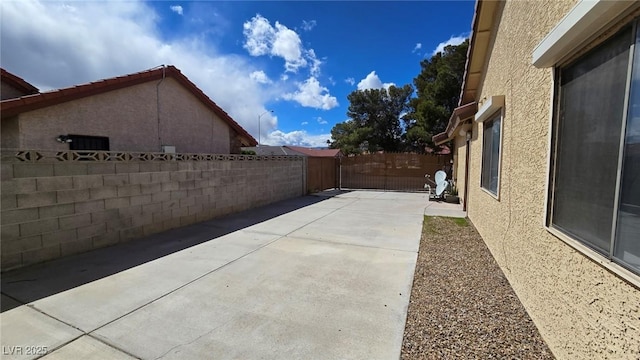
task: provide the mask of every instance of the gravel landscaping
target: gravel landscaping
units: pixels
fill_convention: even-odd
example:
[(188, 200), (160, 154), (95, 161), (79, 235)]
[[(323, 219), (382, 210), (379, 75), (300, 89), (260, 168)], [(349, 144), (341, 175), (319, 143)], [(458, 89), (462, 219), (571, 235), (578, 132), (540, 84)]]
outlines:
[(554, 359), (552, 354), (478, 233), (473, 226), (464, 219), (425, 217), (425, 221), (414, 278), (402, 348), (401, 359)]

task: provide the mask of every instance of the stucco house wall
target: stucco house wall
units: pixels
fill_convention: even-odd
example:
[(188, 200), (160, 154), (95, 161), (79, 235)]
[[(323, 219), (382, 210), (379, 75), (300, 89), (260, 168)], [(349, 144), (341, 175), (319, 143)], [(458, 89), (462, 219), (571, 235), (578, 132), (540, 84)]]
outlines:
[(110, 137), (110, 151), (161, 151), (161, 145), (174, 145), (177, 152), (206, 153), (230, 153), (230, 136), (235, 132), (192, 94), (171, 77), (160, 81), (153, 81), (74, 100), (19, 114), (19, 148), (36, 149), (67, 150), (69, 145), (55, 141), (57, 135), (70, 134)]
[[(548, 172), (548, 150), (553, 88), (552, 69), (537, 69), (531, 63), (532, 52), (546, 35), (578, 1), (548, 1), (507, 1), (498, 7), (493, 35), (494, 41), (487, 57), (487, 64), (476, 100), (479, 108), (492, 95), (505, 95), (505, 105), (503, 109), (500, 182), (497, 198), (480, 188), (482, 160), (483, 124), (474, 122), (470, 153), (468, 216), (481, 235), (554, 354), (558, 359), (640, 359), (640, 290), (636, 287), (551, 234), (544, 226)], [(457, 157), (458, 183), (463, 179), (465, 146), (456, 146)]]

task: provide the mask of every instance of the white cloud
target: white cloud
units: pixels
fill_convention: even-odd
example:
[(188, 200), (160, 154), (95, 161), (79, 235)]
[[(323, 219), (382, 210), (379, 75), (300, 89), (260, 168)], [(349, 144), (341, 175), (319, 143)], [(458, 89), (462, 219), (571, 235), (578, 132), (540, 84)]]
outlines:
[(352, 85), (356, 84), (355, 83), (355, 79), (352, 77), (350, 77), (344, 80), (344, 81), (349, 84)]
[(302, 122), (301, 125), (304, 125), (302, 126), (307, 125), (310, 123), (306, 121)]
[(379, 89), (383, 88), (387, 89), (391, 86), (395, 86), (395, 83), (383, 83), (378, 76), (374, 70), (358, 83), (357, 88), (358, 90), (375, 89)]
[(309, 31), (313, 29), (317, 24), (316, 20), (312, 20), (308, 21), (304, 20), (302, 22), (302, 29), (305, 31)]
[(182, 6), (178, 5), (173, 5), (169, 8), (174, 12), (180, 15), (183, 15), (183, 10)]
[[(262, 86), (252, 79), (257, 70), (245, 56), (220, 53), (217, 49), (200, 41), (198, 36), (191, 38), (177, 38), (170, 41), (162, 40), (157, 31), (160, 18), (150, 6), (143, 2), (121, 1), (99, 2), (71, 2), (64, 6), (61, 2), (37, 1), (7, 1), (2, 3), (2, 21), (0, 25), (1, 42), (0, 61), (3, 67), (30, 82), (42, 90), (65, 87), (136, 72), (163, 64), (173, 64), (257, 139), (257, 115), (266, 111), (266, 103), (273, 100), (284, 91), (280, 83), (267, 87)], [(262, 133), (266, 134), (277, 127), (277, 118), (265, 115), (262, 119)]]
[(416, 43), (416, 44), (413, 50), (412, 49), (412, 53), (413, 53), (421, 49), (422, 48), (422, 44), (420, 43)]
[(260, 70), (259, 71), (255, 71), (249, 74), (249, 77), (254, 81), (261, 84), (267, 84), (272, 83), (272, 82), (264, 72), (265, 71)]
[(321, 118), (323, 117), (317, 117), (317, 119), (316, 119), (318, 123), (318, 124), (323, 125), (327, 124), (329, 123), (325, 120)]
[(319, 75), (319, 68), (322, 62), (318, 60), (312, 48), (308, 50), (303, 47), (300, 37), (297, 33), (276, 21), (275, 26), (272, 26), (269, 20), (258, 14), (243, 24), (243, 32), (245, 39), (243, 46), (252, 56), (261, 56), (266, 55), (279, 57), (285, 60), (285, 71), (290, 72), (297, 73), (298, 69), (307, 67), (310, 63), (310, 71), (313, 76)]
[(438, 52), (443, 52), (445, 47), (451, 45), (458, 45), (465, 41), (468, 37), (470, 35), (466, 34), (462, 34), (464, 35), (457, 36), (453, 36), (445, 42), (441, 42), (432, 53), (431, 56), (435, 56)]
[(267, 135), (267, 137), (263, 139), (262, 143), (266, 145), (286, 145), (310, 147), (326, 147), (327, 145), (326, 141), (331, 139), (331, 134), (326, 134), (312, 135), (307, 133), (305, 130), (297, 130), (286, 133), (279, 130), (275, 130)]
[(303, 83), (298, 83), (298, 90), (294, 93), (287, 93), (282, 97), (286, 100), (292, 100), (297, 102), (304, 107), (312, 107), (312, 108), (328, 110), (338, 106), (339, 105), (336, 97), (330, 95), (328, 90), (326, 87), (322, 87), (319, 82), (315, 77), (310, 77)]

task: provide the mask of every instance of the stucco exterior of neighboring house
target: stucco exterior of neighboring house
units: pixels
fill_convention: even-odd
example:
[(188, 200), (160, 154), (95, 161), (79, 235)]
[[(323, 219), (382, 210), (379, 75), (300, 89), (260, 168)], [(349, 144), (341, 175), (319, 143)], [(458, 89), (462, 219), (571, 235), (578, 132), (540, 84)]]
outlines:
[(0, 68), (0, 99), (2, 100), (24, 96), (31, 95), (39, 93), (39, 90), (34, 86), (23, 79), (9, 72), (4, 69)]
[(241, 146), (252, 146), (257, 144), (255, 139), (174, 66), (164, 66), (137, 73), (43, 93), (22, 94), (18, 97), (4, 99), (4, 91), (10, 87), (9, 77), (3, 69), (2, 85), (3, 99), (0, 104), (2, 148), (44, 149), (49, 150), (74, 150), (89, 149), (93, 150), (198, 153), (239, 153)]
[(640, 184), (640, 45), (640, 2), (622, 1), (481, 1), (477, 2), (460, 103), (451, 118), (446, 131), (433, 137), (436, 143), (453, 142), (454, 175), (470, 219), (481, 235), (554, 354), (560, 359), (640, 359)]

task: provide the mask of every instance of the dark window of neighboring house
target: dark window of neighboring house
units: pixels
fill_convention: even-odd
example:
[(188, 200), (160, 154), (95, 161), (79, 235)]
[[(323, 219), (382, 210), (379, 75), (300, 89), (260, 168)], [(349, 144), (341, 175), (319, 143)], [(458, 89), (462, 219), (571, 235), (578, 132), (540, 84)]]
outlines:
[(94, 136), (74, 135), (67, 135), (71, 141), (69, 145), (71, 150), (88, 150), (105, 151), (109, 151), (109, 137)]
[(491, 193), (497, 196), (498, 195), (499, 173), (500, 151), (501, 133), (501, 113), (498, 113), (489, 120), (483, 123), (483, 137), (482, 160), (481, 187), (487, 190)]
[[(553, 133), (553, 156), (550, 192), (550, 226), (557, 229), (617, 262), (640, 274), (640, 55), (640, 39), (634, 23), (568, 65), (558, 69), (558, 90)], [(635, 42), (635, 54), (631, 53)], [(631, 64), (630, 56), (635, 56)]]

